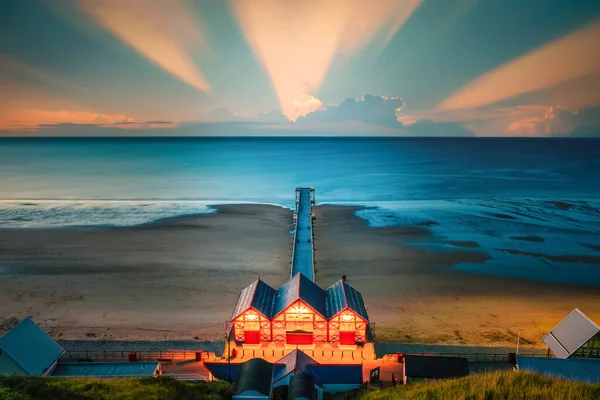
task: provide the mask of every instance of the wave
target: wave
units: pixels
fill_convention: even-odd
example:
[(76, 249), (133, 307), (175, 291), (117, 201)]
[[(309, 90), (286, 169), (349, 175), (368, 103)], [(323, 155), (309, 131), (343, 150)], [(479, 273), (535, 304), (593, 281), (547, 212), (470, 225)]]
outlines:
[[(124, 227), (144, 224), (167, 218), (188, 215), (211, 213), (216, 212), (215, 205), (232, 204), (266, 204), (255, 202), (243, 202), (222, 200), (218, 201), (195, 201), (191, 200), (171, 201), (122, 200), (0, 200), (0, 228), (49, 228), (72, 227)], [(286, 207), (279, 204), (272, 204), (279, 206)]]

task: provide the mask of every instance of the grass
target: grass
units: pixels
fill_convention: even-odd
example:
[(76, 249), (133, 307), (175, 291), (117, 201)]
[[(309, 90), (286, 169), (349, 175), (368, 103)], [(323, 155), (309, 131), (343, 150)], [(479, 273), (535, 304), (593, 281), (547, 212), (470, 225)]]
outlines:
[(124, 400), (211, 399), (229, 399), (232, 395), (232, 385), (225, 382), (205, 382), (196, 384), (186, 383), (167, 377), (136, 379), (114, 379), (108, 380), (86, 379), (69, 379), (7, 376), (0, 376), (0, 399), (5, 400), (114, 400)]
[[(224, 382), (207, 382), (196, 384), (182, 382), (166, 377), (139, 379), (116, 379), (112, 380), (72, 379), (0, 376), (0, 399), (5, 400), (140, 400), (232, 399), (232, 385)], [(556, 379), (525, 372), (506, 371), (474, 375), (464, 378), (433, 382), (422, 382), (381, 390), (364, 390), (356, 398), (371, 400), (397, 399), (448, 400), (458, 399), (479, 400), (544, 400), (549, 399), (572, 400), (600, 399), (600, 384), (594, 385)]]
[(455, 399), (482, 400), (544, 400), (548, 399), (571, 400), (600, 399), (600, 384), (588, 384), (557, 379), (526, 372), (505, 371), (467, 376), (463, 378), (432, 382), (423, 382), (398, 386), (388, 389), (364, 391), (359, 398), (370, 400), (402, 399), (427, 400), (451, 400)]

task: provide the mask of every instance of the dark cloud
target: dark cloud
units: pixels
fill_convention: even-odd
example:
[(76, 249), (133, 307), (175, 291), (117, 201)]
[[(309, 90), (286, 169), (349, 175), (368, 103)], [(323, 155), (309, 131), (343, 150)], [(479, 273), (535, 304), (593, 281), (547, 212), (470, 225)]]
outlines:
[(288, 118), (281, 113), (282, 112), (275, 110), (274, 110), (267, 112), (258, 114), (254, 119), (254, 120), (258, 122), (273, 123), (288, 123), (290, 122)]
[(324, 110), (317, 110), (297, 119), (296, 123), (300, 124), (309, 123), (343, 122), (344, 121), (358, 121), (366, 124), (393, 127), (403, 126), (397, 121), (396, 112), (405, 105), (404, 100), (398, 97), (389, 98), (377, 95), (365, 95), (362, 99), (358, 100), (352, 98), (348, 98), (336, 105), (330, 105)]

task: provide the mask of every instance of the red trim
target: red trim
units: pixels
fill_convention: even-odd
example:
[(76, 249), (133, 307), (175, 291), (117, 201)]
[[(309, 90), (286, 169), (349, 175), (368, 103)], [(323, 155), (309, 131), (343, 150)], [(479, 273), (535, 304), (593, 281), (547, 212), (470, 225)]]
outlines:
[(307, 303), (303, 300), (300, 297), (296, 300), (287, 307), (273, 317), (272, 320), (273, 320), (280, 315), (284, 313), (292, 306), (298, 302), (301, 302), (309, 308), (313, 313), (318, 315), (322, 317), (324, 321), (328, 321), (328, 319), (323, 315), (319, 312), (318, 312)]
[(247, 344), (259, 344), (261, 343), (260, 336), (260, 330), (256, 331), (252, 331), (244, 330), (244, 343)]
[(330, 318), (328, 321), (331, 320), (342, 313), (343, 312), (347, 310), (351, 311), (354, 314), (360, 319), (364, 322), (368, 324), (369, 322), (361, 316), (355, 311), (348, 307), (345, 307), (345, 308), (341, 310)]
[(286, 333), (286, 343), (289, 344), (300, 344), (298, 345), (307, 344), (313, 344), (314, 342), (314, 335), (311, 333)]
[(339, 334), (340, 339), (339, 341), (340, 345), (355, 345), (356, 343), (355, 331), (340, 331)]
[(265, 318), (269, 321), (273, 321), (272, 320), (261, 312), (254, 308), (255, 307), (250, 306), (242, 312), (237, 316), (230, 321), (233, 322), (237, 320), (237, 318), (241, 316), (249, 310), (252, 310), (256, 312)]

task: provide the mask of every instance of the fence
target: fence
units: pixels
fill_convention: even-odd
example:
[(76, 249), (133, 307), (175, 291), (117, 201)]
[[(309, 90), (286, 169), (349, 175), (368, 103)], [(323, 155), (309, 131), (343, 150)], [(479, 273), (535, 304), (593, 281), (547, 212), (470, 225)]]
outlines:
[[(430, 352), (424, 353), (409, 352), (411, 353), (399, 353), (406, 355), (424, 355), (431, 356), (454, 357), (458, 357), (467, 358), (471, 362), (508, 362), (508, 353), (434, 353)], [(397, 361), (397, 354), (386, 354), (381, 358), (386, 361)], [(523, 353), (518, 356), (537, 357), (542, 357), (546, 358), (548, 354), (536, 353), (523, 354)]]
[[(136, 353), (136, 359), (140, 361), (169, 360), (186, 360), (195, 359), (197, 351), (180, 351), (176, 350), (168, 351), (134, 351), (103, 350), (99, 351), (95, 350), (93, 351), (66, 351), (62, 358), (65, 359), (88, 360), (125, 360), (129, 359), (129, 353)], [(216, 360), (221, 359), (211, 352), (201, 352), (201, 361), (212, 360)]]
[(163, 374), (163, 376), (167, 376), (172, 377), (178, 380), (186, 381), (190, 382), (201, 381), (211, 381), (210, 377), (197, 374)]

